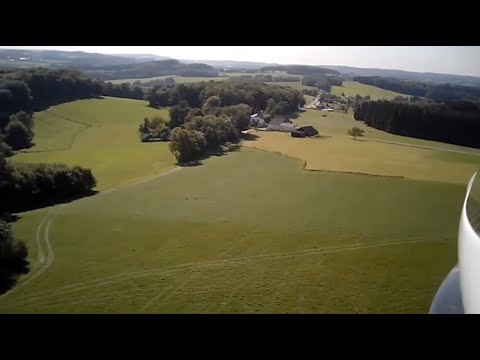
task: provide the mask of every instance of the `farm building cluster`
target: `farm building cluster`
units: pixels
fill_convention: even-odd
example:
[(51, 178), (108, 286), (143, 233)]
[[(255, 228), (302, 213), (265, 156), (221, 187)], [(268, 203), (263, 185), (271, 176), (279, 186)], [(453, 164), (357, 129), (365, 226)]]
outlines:
[(266, 122), (263, 113), (260, 112), (252, 115), (250, 121), (251, 126), (267, 131), (273, 131), (290, 133), (292, 137), (304, 138), (305, 137), (311, 137), (319, 135), (319, 131), (311, 125), (300, 126), (296, 126), (286, 117), (278, 115), (273, 118), (269, 123)]

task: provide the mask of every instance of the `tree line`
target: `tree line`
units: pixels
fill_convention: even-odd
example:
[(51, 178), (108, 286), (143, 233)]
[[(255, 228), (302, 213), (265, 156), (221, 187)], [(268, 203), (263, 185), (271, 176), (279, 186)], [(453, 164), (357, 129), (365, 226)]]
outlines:
[(431, 140), (472, 147), (480, 147), (480, 139), (478, 135), (480, 131), (480, 106), (478, 102), (462, 101), (453, 101), (446, 103), (438, 103), (427, 101), (414, 102), (377, 100), (360, 102), (356, 105), (354, 112), (354, 118), (372, 127), (395, 134)]
[(188, 106), (194, 108), (200, 108), (206, 103), (208, 99), (215, 96), (219, 98), (219, 103), (217, 107), (223, 107), (241, 104), (245, 104), (251, 107), (254, 113), (267, 108), (267, 102), (271, 99), (277, 104), (281, 103), (286, 105), (277, 109), (284, 114), (296, 111), (306, 103), (302, 93), (292, 88), (275, 85), (268, 85), (263, 83), (249, 82), (211, 82), (198, 82), (194, 83), (178, 84), (173, 88), (160, 87), (149, 90), (145, 96), (151, 107), (159, 107), (174, 106), (179, 104), (184, 100)]
[(246, 81), (265, 82), (299, 82), (301, 77), (295, 76), (273, 76), (269, 74), (258, 74), (256, 75), (242, 75), (232, 76), (227, 79), (227, 81), (238, 82)]
[(127, 98), (143, 100), (145, 95), (144, 90), (140, 86), (127, 83), (117, 84), (113, 84), (109, 82), (102, 83), (101, 95), (106, 96), (123, 98)]
[(0, 152), (0, 279), (0, 294), (6, 291), (14, 285), (18, 276), (28, 272), (28, 264), (27, 260), (28, 250), (24, 243), (15, 238), (7, 221), (12, 216), (8, 215), (13, 212), (28, 210), (47, 205), (69, 200), (90, 194), (96, 184), (96, 180), (90, 170), (79, 167), (69, 167), (57, 164), (52, 165), (42, 164), (25, 164), (21, 163), (9, 164)]
[(332, 86), (343, 86), (343, 81), (342, 77), (336, 76), (329, 76), (322, 74), (310, 74), (305, 76), (302, 80), (302, 84), (306, 86), (312, 86), (330, 93)]
[(170, 141), (169, 148), (179, 163), (183, 163), (195, 160), (217, 150), (227, 143), (238, 142), (240, 131), (248, 129), (252, 108), (246, 104), (242, 104), (220, 107), (220, 98), (215, 95), (206, 100), (201, 108), (191, 108), (185, 100), (170, 108), (170, 118), (169, 122), (158, 116), (147, 118), (139, 125), (140, 138), (142, 142), (155, 141)]
[(473, 101), (480, 99), (480, 88), (460, 85), (444, 84), (430, 84), (412, 81), (408, 81), (395, 78), (391, 78), (375, 76), (357, 76), (352, 79), (364, 84), (375, 86), (380, 88), (418, 97), (424, 97), (432, 100), (441, 102), (455, 100), (469, 100)]
[(2, 155), (0, 155), (0, 175), (2, 178), (0, 184), (0, 214), (3, 212), (13, 212), (36, 208), (41, 206), (53, 204), (88, 195), (96, 185), (96, 181), (90, 169), (83, 168), (78, 166), (71, 167), (61, 164), (41, 164), (19, 163), (7, 163)]
[(0, 294), (4, 293), (14, 285), (17, 279), (21, 274), (25, 274), (29, 271), (27, 259), (28, 255), (28, 249), (23, 241), (15, 239), (12, 233), (10, 225), (8, 222), (0, 218)]

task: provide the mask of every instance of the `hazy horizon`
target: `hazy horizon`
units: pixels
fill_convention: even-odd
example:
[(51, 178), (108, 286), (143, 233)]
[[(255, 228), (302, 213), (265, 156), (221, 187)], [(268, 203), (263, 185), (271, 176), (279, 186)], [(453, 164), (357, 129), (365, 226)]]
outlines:
[(79, 51), (108, 54), (149, 54), (187, 60), (226, 60), (259, 62), (284, 64), (327, 65), (347, 66), (365, 68), (392, 69), (410, 71), (475, 76), (480, 77), (480, 46), (466, 46), (351, 46), (326, 46), (322, 47), (306, 46), (175, 46), (30, 46), (5, 47), (0, 46), (0, 48), (7, 49), (50, 50), (73, 51)]

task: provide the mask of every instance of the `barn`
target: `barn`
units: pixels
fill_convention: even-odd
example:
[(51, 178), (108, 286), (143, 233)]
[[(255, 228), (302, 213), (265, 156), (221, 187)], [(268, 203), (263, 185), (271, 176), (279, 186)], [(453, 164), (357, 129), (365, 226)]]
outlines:
[(319, 131), (316, 129), (311, 125), (307, 125), (299, 127), (296, 129), (304, 133), (306, 137), (311, 137), (319, 135)]
[(286, 123), (278, 124), (280, 125), (270, 123), (267, 127), (267, 131), (287, 132), (290, 133), (300, 135), (302, 134), (302, 132), (296, 129), (293, 125), (293, 124)]

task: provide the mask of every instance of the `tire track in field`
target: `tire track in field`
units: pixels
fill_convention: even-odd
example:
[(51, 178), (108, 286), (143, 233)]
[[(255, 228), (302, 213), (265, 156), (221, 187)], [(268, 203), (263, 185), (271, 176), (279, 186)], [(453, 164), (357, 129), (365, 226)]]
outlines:
[(300, 256), (304, 254), (308, 255), (314, 253), (328, 252), (335, 251), (361, 249), (365, 247), (392, 245), (409, 243), (423, 241), (436, 241), (432, 240), (413, 239), (404, 241), (388, 241), (380, 243), (359, 245), (345, 245), (330, 247), (309, 249), (292, 252), (256, 255), (251, 256), (219, 260), (215, 260), (175, 265), (166, 269), (155, 269), (129, 272), (112, 276), (104, 277), (88, 281), (70, 285), (45, 293), (37, 293), (31, 298), (18, 302), (25, 303), (33, 301), (37, 299), (44, 298), (66, 293), (73, 292), (99, 286), (115, 283), (121, 281), (150, 276), (155, 275), (161, 275), (173, 273), (186, 270), (229, 264), (235, 264), (240, 261), (246, 261), (272, 257), (277, 257), (290, 256), (288, 257)]
[(79, 283), (66, 287), (55, 290), (46, 294), (40, 294), (18, 302), (18, 304), (25, 305), (32, 303), (36, 301), (83, 290), (133, 279), (157, 275), (165, 275), (188, 270), (202, 270), (208, 268), (230, 266), (246, 265), (250, 262), (274, 260), (304, 256), (319, 255), (317, 254), (336, 252), (358, 250), (378, 247), (402, 245), (423, 242), (439, 242), (439, 240), (415, 239), (407, 240), (388, 241), (371, 244), (355, 245), (345, 245), (332, 247), (318, 248), (313, 248), (299, 251), (280, 253), (255, 255), (251, 256), (201, 262), (174, 266), (169, 269), (162, 269), (131, 272), (105, 278), (101, 278), (87, 282)]
[[(40, 275), (52, 265), (55, 259), (55, 254), (52, 245), (51, 245), (49, 236), (50, 226), (54, 218), (67, 204), (60, 204), (48, 211), (41, 220), (39, 225), (37, 226), (36, 237), (36, 243), (38, 251), (37, 261), (35, 266), (35, 270), (29, 274), (27, 278), (11, 289), (11, 290), (0, 296), (0, 298), (4, 298), (21, 288), (22, 288)], [(149, 178), (125, 185), (119, 188), (115, 188), (99, 193), (101, 194), (106, 192), (117, 191), (132, 186), (145, 183), (176, 172), (182, 169), (182, 167), (176, 167), (167, 171)], [(41, 235), (43, 226), (46, 222), (45, 230), (43, 236)], [(45, 257), (45, 251), (47, 252)]]
[(53, 264), (55, 260), (55, 254), (52, 246), (50, 242), (49, 232), (51, 224), (55, 217), (64, 207), (66, 205), (59, 205), (58, 207), (52, 210), (49, 214), (50, 215), (46, 223), (43, 239), (47, 254), (43, 261), (36, 272), (30, 277), (19, 285), (24, 286), (34, 279), (39, 276)]
[[(53, 262), (55, 258), (54, 252), (49, 240), (48, 234), (51, 222), (55, 213), (59, 209), (54, 207), (49, 210), (45, 214), (37, 227), (36, 236), (36, 242), (38, 254), (34, 270), (29, 275), (26, 279), (18, 284), (9, 291), (1, 296), (4, 298), (26, 285), (44, 272)], [(45, 227), (45, 229), (42, 236), (42, 227)]]
[[(198, 271), (198, 272), (187, 277), (180, 285), (176, 287), (172, 290), (161, 300), (162, 295), (169, 291), (172, 287), (161, 292), (150, 300), (142, 307), (140, 311), (143, 312), (149, 307), (160, 300), (161, 302), (165, 302), (169, 299), (180, 289), (185, 285), (196, 278), (202, 271)], [(245, 243), (246, 240), (251, 237), (255, 230), (255, 229), (250, 230), (247, 234), (241, 237), (239, 242), (233, 242), (231, 246), (226, 249), (225, 251), (220, 254), (220, 259), (230, 253), (234, 248), (238, 248)]]

